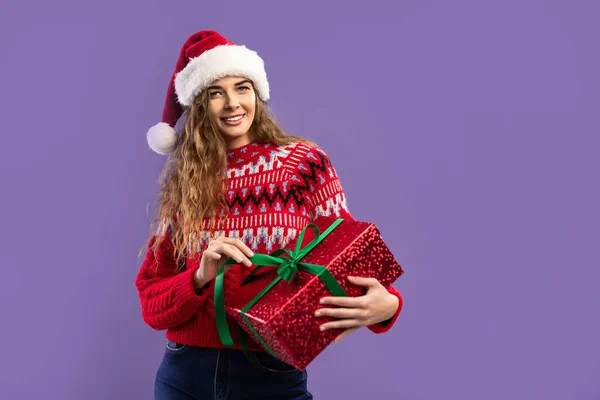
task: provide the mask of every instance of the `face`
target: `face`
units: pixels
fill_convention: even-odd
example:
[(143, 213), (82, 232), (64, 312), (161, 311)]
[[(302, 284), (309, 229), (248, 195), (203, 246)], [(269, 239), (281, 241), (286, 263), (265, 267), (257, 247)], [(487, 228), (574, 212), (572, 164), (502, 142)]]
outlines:
[(249, 131), (255, 115), (256, 98), (251, 81), (243, 77), (226, 77), (216, 81), (207, 89), (209, 98), (209, 116), (220, 130), (228, 143), (228, 148), (234, 148), (242, 146), (250, 142)]

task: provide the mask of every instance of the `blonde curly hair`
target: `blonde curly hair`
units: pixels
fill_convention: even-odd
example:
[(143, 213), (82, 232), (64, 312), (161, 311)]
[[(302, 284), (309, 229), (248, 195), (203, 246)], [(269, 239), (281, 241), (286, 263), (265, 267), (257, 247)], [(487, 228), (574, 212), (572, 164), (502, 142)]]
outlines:
[[(148, 248), (155, 253), (165, 236), (158, 233), (161, 227), (168, 226), (178, 270), (182, 269), (185, 258), (199, 256), (196, 248), (190, 244), (204, 231), (208, 232), (210, 237), (225, 223), (229, 209), (224, 197), (228, 184), (225, 172), (227, 165), (227, 144), (222, 134), (208, 113), (210, 99), (207, 91), (203, 91), (186, 111), (185, 125), (179, 135), (179, 141), (175, 150), (169, 157), (160, 177), (160, 190), (158, 196), (158, 215), (152, 222), (150, 238), (143, 250)], [(268, 105), (262, 101), (254, 90), (256, 98), (255, 115), (249, 131), (250, 138), (259, 143), (271, 143), (280, 146), (296, 142), (312, 142), (294, 135), (286, 135), (274, 117)]]

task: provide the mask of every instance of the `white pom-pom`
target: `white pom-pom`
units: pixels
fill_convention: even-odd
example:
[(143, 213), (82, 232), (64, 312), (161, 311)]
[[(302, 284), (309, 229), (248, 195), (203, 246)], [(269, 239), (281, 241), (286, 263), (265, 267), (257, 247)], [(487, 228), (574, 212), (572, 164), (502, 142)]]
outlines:
[(175, 129), (168, 124), (163, 122), (162, 121), (149, 129), (146, 136), (149, 147), (158, 154), (165, 155), (173, 152), (176, 147), (177, 141), (177, 133)]

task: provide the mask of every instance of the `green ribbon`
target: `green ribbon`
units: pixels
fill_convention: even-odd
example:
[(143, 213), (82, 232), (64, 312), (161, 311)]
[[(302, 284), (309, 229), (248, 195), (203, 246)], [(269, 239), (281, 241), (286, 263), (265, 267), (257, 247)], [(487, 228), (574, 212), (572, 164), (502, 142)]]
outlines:
[[(256, 254), (250, 258), (251, 262), (257, 266), (241, 284), (245, 285), (262, 267), (277, 267), (277, 277), (245, 306), (241, 311), (243, 319), (265, 348), (272, 356), (277, 357), (254, 328), (245, 314), (282, 279), (291, 282), (300, 270), (316, 275), (334, 296), (347, 296), (346, 292), (326, 267), (302, 262), (303, 258), (344, 220), (339, 218), (321, 234), (316, 225), (310, 224), (301, 231), (298, 237), (294, 251), (286, 249), (279, 249), (270, 255), (262, 254)], [(230, 347), (234, 345), (227, 322), (224, 300), (223, 281), (226, 266), (239, 263), (230, 257), (223, 265), (216, 274), (214, 292), (214, 300), (216, 324), (220, 339), (224, 346)], [(306, 247), (301, 247), (305, 233), (310, 227), (315, 233), (315, 237)], [(243, 341), (242, 346), (248, 355), (247, 347)], [(287, 257), (281, 256), (287, 253)]]

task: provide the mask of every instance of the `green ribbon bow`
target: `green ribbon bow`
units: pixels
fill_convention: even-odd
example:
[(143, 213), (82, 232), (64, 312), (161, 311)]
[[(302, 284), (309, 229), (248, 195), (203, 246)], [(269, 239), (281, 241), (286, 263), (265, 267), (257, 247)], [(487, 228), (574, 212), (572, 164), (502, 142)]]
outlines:
[[(272, 356), (277, 357), (254, 328), (245, 314), (269, 291), (282, 279), (291, 282), (300, 270), (317, 275), (331, 293), (335, 296), (348, 296), (346, 292), (329, 271), (323, 266), (305, 263), (300, 261), (342, 222), (343, 218), (339, 218), (320, 235), (317, 225), (311, 224), (307, 225), (299, 234), (294, 251), (283, 249), (279, 249), (270, 255), (262, 254), (256, 254), (250, 258), (251, 263), (258, 266), (241, 284), (245, 285), (262, 267), (277, 267), (277, 277), (245, 306), (241, 311), (243, 319), (265, 348)], [(220, 339), (223, 345), (230, 347), (234, 345), (227, 322), (224, 300), (223, 281), (226, 265), (239, 263), (230, 257), (223, 265), (216, 274), (214, 292), (215, 318)], [(308, 228), (313, 229), (316, 235), (314, 239), (304, 247), (301, 247), (305, 233)], [(248, 353), (246, 343), (241, 343), (244, 352)], [(286, 253), (289, 257), (281, 256)]]

